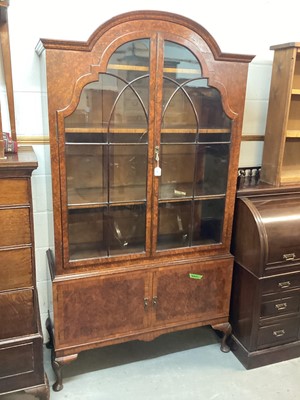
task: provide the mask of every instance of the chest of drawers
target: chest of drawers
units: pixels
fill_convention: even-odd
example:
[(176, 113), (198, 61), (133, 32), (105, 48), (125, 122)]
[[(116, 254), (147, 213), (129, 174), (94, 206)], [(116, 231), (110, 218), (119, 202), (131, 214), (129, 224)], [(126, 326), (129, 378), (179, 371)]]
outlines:
[(20, 149), (18, 154), (8, 155), (6, 159), (0, 161), (0, 322), (0, 394), (15, 392), (22, 390), (44, 399), (49, 399), (49, 390), (43, 364), (43, 340), (39, 315), (38, 297), (36, 287), (34, 249), (33, 218), (31, 192), (31, 174), (37, 167), (37, 161), (31, 147), (25, 147)]
[(285, 192), (277, 190), (255, 192), (246, 196), (240, 194), (237, 198), (232, 249), (235, 259), (231, 305), (231, 322), (233, 331), (231, 348), (236, 355), (246, 368), (252, 368), (300, 356), (300, 193), (296, 191)]

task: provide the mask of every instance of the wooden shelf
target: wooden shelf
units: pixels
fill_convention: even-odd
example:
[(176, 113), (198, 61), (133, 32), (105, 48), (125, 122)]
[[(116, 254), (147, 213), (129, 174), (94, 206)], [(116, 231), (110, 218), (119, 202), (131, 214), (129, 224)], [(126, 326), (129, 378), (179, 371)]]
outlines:
[[(113, 128), (109, 129), (109, 131), (107, 127), (100, 128), (102, 127), (67, 127), (65, 129), (65, 133), (72, 133), (87, 134), (85, 133), (94, 134), (106, 133), (127, 134), (142, 134), (148, 131), (143, 128)], [(232, 131), (228, 128), (201, 128), (197, 129), (175, 128), (173, 129), (171, 128), (161, 129), (161, 133), (180, 134), (184, 133), (191, 134), (199, 133), (204, 134), (212, 134), (229, 133)]]
[(281, 174), (281, 183), (284, 184), (288, 184), (292, 183), (299, 182), (300, 172), (300, 165), (295, 165), (293, 166), (286, 166), (282, 167)]
[(107, 196), (104, 195), (99, 188), (80, 188), (74, 189), (68, 193), (68, 209), (75, 209), (98, 208), (107, 207), (108, 203), (111, 207), (134, 205), (138, 205), (145, 204), (146, 201), (145, 196), (145, 186), (130, 186), (126, 187), (123, 187), (122, 193), (120, 193), (120, 188), (110, 188), (110, 199), (119, 199), (117, 200), (110, 200), (109, 204), (108, 202)]
[(290, 43), (270, 47), (275, 50), (273, 63), (269, 103), (264, 144), (260, 181), (266, 183), (279, 187), (281, 185), (295, 184), (300, 182), (300, 145), (300, 68), (299, 43)]
[[(128, 65), (118, 64), (108, 64), (108, 70), (117, 70), (134, 71), (149, 72), (149, 67), (145, 66)], [(192, 74), (199, 74), (199, 78), (201, 78), (201, 71), (200, 69), (188, 68), (163, 68), (163, 72), (166, 73), (171, 73)]]
[[(82, 188), (74, 189), (68, 193), (68, 209), (71, 210), (87, 209), (104, 208), (108, 206), (112, 207), (125, 206), (136, 206), (145, 204), (146, 200), (142, 198), (145, 191), (144, 186), (138, 186), (134, 187), (130, 186), (130, 187), (125, 188), (121, 196), (118, 188), (112, 189), (110, 191), (110, 198), (113, 199), (118, 196), (118, 200), (111, 200), (108, 202), (104, 195), (101, 195), (99, 188)], [(194, 200), (197, 201), (210, 199), (211, 200), (224, 198), (226, 194), (206, 194), (193, 196), (191, 192), (188, 196), (184, 194), (192, 191), (192, 183), (188, 184), (182, 184), (178, 183), (177, 185), (163, 185), (163, 195), (159, 199), (160, 204), (168, 202), (173, 202), (171, 203), (190, 201)], [(178, 194), (175, 193), (177, 189)], [(135, 194), (134, 199), (133, 194)], [(129, 199), (131, 194), (131, 199)]]
[(300, 129), (298, 130), (287, 130), (286, 134), (286, 138), (300, 138)]

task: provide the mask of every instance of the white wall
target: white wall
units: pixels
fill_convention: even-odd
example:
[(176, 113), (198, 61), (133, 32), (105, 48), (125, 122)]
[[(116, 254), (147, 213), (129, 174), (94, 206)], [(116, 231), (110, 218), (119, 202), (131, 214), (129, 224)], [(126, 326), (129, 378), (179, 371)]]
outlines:
[[(196, 21), (205, 27), (215, 39), (223, 52), (257, 55), (250, 65), (248, 80), (243, 130), (243, 134), (252, 135), (264, 135), (273, 54), (269, 49), (270, 45), (300, 41), (299, 13), (300, 7), (299, 0), (252, 0), (247, 2), (239, 0), (216, 0), (202, 1), (188, 0), (182, 1), (142, 0), (116, 0), (112, 1), (88, 0), (12, 0), (8, 10), (15, 100), (17, 136), (38, 136), (47, 135), (43, 128), (43, 116), (42, 112), (39, 59), (34, 50), (39, 38), (74, 40), (86, 40), (99, 25), (117, 14), (138, 9), (156, 9), (181, 14)], [(49, 298), (47, 291), (48, 276), (45, 252), (54, 238), (50, 225), (50, 234), (48, 227), (48, 218), (52, 210), (49, 152), (49, 145), (34, 145), (40, 166), (33, 176), (33, 189), (37, 277), (43, 326), (47, 314)], [(263, 142), (242, 142), (240, 161), (240, 166), (252, 166), (259, 165), (261, 161)], [(0, 76), (0, 97), (4, 130), (9, 130), (8, 117), (3, 81), (3, 72)]]

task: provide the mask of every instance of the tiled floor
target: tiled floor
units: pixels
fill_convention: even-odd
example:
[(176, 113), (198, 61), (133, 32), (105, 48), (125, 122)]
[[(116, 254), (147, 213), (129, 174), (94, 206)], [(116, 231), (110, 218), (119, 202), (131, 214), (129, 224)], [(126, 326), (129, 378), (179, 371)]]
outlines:
[[(62, 391), (55, 392), (51, 389), (50, 399), (57, 400), (67, 399), (74, 400), (251, 400), (296, 400), (300, 392), (300, 358), (246, 371), (240, 363), (232, 353), (222, 353), (219, 349), (219, 339), (209, 327), (205, 327), (162, 336), (151, 342), (131, 342), (86, 352), (80, 354), (78, 360), (64, 368), (64, 387)], [(23, 393), (1, 396), (1, 400), (28, 400), (33, 398)], [(49, 352), (47, 349), (45, 364), (50, 383), (55, 380), (50, 366)]]

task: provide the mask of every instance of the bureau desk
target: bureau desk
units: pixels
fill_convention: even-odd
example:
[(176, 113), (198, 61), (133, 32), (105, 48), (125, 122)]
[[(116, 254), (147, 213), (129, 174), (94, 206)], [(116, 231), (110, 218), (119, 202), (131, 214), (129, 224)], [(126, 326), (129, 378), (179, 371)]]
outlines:
[(235, 211), (232, 248), (235, 258), (230, 318), (233, 330), (231, 348), (237, 357), (247, 369), (253, 368), (289, 359), (300, 356), (300, 187), (287, 187), (277, 188), (262, 184), (254, 186), (242, 189), (238, 191)]

